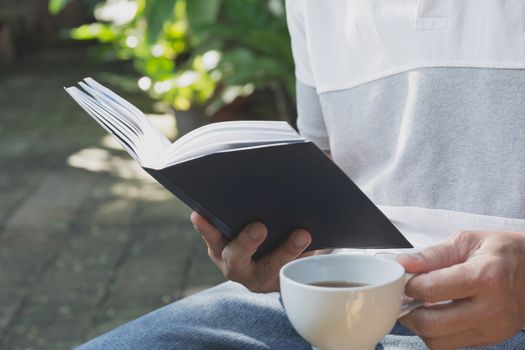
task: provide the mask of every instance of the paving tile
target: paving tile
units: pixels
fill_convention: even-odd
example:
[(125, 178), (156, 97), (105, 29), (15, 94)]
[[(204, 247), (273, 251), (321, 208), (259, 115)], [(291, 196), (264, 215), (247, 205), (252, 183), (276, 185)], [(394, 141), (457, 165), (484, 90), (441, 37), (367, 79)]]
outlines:
[(9, 215), (15, 210), (17, 205), (23, 200), (23, 198), (26, 193), (26, 189), (20, 188), (15, 187), (15, 188), (8, 190), (3, 190), (0, 199), (0, 227), (4, 227), (4, 222), (7, 220)]
[(116, 261), (126, 246), (129, 236), (127, 232), (123, 231), (108, 230), (103, 233), (97, 231), (77, 235), (65, 244), (61, 253), (45, 273), (32, 288), (31, 294), (26, 301), (26, 305), (17, 317), (16, 324), (3, 341), (3, 347), (11, 349), (19, 348), (23, 349), (35, 345), (39, 348), (65, 349), (82, 340), (92, 327), (92, 312), (103, 293)]
[(6, 221), (0, 247), (0, 274), (3, 280), (1, 284), (10, 288), (0, 288), (0, 305), (5, 305), (0, 312), (0, 339), (11, 329), (18, 329), (13, 324), (17, 312), (24, 307), (24, 303), (31, 292), (29, 288), (39, 279), (39, 275), (45, 272), (45, 267), (59, 252), (59, 248), (69, 233), (68, 229), (72, 227), (71, 223), (88, 193), (93, 179), (75, 171), (66, 171), (49, 174), (43, 178), (37, 189), (21, 207)]
[[(149, 224), (153, 224), (161, 222), (176, 222), (188, 225), (191, 212), (191, 209), (158, 184), (155, 184), (156, 191), (161, 191), (166, 197), (159, 200), (154, 200), (146, 201), (140, 214), (140, 222)], [(152, 186), (148, 188), (154, 187)]]
[(119, 226), (130, 226), (137, 209), (137, 202), (132, 200), (121, 198), (107, 198), (98, 205), (96, 207), (91, 215), (91, 223), (100, 228)]
[(71, 170), (67, 170), (49, 174), (43, 180), (32, 196), (6, 221), (5, 230), (7, 236), (14, 235), (20, 232), (33, 232), (37, 235), (41, 235), (41, 231), (54, 231), (66, 228), (75, 212), (82, 203), (93, 186), (96, 177), (91, 174), (79, 171)]
[(90, 336), (102, 333), (117, 325), (131, 320), (168, 303), (179, 297), (186, 273), (188, 261), (193, 253), (195, 242), (195, 236), (189, 227), (182, 227), (178, 225), (156, 226), (137, 227), (133, 229), (137, 239), (131, 247), (122, 265), (116, 273), (114, 281), (109, 287), (107, 300), (98, 307), (95, 322), (96, 326)]
[(186, 282), (181, 296), (184, 297), (209, 288), (223, 282), (226, 280), (218, 268), (209, 258), (207, 252), (207, 247), (200, 237), (196, 248), (194, 250), (192, 257), (191, 264)]
[(0, 281), (2, 288), (0, 288), (0, 328), (0, 348), (9, 348), (3, 345), (5, 338), (9, 336), (21, 328), (17, 322), (18, 313), (22, 310), (36, 283), (41, 275), (57, 253), (57, 242), (47, 237), (36, 238), (34, 233), (29, 234), (21, 233), (10, 239), (4, 240), (0, 246)]

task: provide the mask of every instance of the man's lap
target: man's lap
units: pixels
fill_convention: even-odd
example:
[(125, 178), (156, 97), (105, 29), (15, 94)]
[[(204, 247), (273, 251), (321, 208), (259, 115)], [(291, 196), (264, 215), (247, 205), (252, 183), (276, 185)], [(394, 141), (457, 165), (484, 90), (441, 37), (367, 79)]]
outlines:
[[(288, 321), (281, 304), (278, 293), (264, 294), (252, 294), (239, 284), (227, 282), (164, 307), (118, 328), (81, 346), (76, 350), (153, 349), (290, 349), (305, 350), (311, 348), (294, 330)], [(376, 349), (400, 350), (417, 349), (425, 349), (424, 343), (405, 328), (398, 324)], [(500, 346), (485, 349), (509, 350), (525, 348), (525, 333), (521, 333)]]

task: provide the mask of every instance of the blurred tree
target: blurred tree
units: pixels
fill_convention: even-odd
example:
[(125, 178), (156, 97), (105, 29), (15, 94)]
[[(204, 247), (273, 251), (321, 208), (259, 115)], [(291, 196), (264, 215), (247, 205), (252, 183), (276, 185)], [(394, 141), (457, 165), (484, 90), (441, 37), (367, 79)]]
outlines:
[[(207, 114), (211, 115), (240, 96), (247, 96), (258, 90), (269, 90), (273, 92), (280, 118), (293, 121), (290, 115), (294, 92), (293, 60), (291, 54), (289, 38), (286, 26), (283, 0), (99, 0), (94, 9), (95, 22), (81, 26), (71, 31), (71, 37), (77, 40), (98, 40), (102, 45), (98, 47), (98, 57), (102, 59), (131, 59), (137, 71), (143, 75), (137, 82), (139, 88), (150, 93), (155, 98), (164, 100), (177, 109), (182, 110), (188, 109), (194, 102), (204, 105)], [(56, 14), (72, 0), (50, 0), (49, 10)]]

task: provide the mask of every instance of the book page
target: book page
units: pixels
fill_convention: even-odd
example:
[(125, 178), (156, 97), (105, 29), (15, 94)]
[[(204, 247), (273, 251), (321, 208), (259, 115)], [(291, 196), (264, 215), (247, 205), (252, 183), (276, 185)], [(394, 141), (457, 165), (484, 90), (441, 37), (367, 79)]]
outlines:
[(235, 142), (228, 141), (216, 142), (201, 146), (195, 149), (191, 149), (184, 153), (177, 153), (176, 155), (165, 162), (165, 167), (177, 164), (195, 158), (226, 151), (241, 150), (255, 147), (270, 146), (278, 144), (287, 144), (300, 142), (304, 142), (304, 140), (275, 138), (272, 140), (256, 141), (251, 139), (239, 140)]
[(276, 143), (303, 142), (304, 140), (288, 123), (280, 121), (244, 121), (238, 121), (222, 122), (208, 125), (195, 130), (187, 134), (175, 142), (167, 149), (162, 162), (167, 165), (171, 165), (200, 155), (202, 156), (227, 149), (243, 148), (250, 145), (271, 144)]
[(71, 96), (90, 116), (115, 137), (134, 159), (138, 161), (141, 166), (154, 169), (160, 169), (193, 158), (207, 155), (212, 153), (258, 146), (270, 145), (278, 143), (292, 143), (305, 141), (288, 123), (281, 121), (258, 121), (248, 120), (213, 123), (196, 129), (180, 138), (172, 144), (146, 117), (140, 110), (124, 99), (91, 78), (87, 78), (79, 84), (80, 88), (70, 87), (65, 89)]
[(167, 138), (155, 127), (149, 121), (144, 114), (130, 103), (114, 93), (110, 90), (90, 78), (86, 78), (84, 81), (79, 83), (81, 89), (73, 86), (65, 89), (75, 100), (90, 116), (115, 137), (134, 159), (138, 161), (142, 166), (149, 167), (158, 167), (161, 156), (171, 144)]

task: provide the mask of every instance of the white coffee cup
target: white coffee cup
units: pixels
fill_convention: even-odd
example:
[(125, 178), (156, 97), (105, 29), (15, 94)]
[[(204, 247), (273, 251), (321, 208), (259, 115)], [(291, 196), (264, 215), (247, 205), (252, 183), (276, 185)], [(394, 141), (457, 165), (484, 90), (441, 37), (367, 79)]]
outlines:
[[(406, 283), (412, 275), (406, 274), (404, 268), (394, 260), (375, 256), (342, 254), (313, 256), (295, 260), (283, 266), (280, 272), (280, 287), (282, 299), (286, 313), (295, 330), (317, 350), (372, 350), (381, 339), (390, 332), (398, 318), (408, 313), (423, 304), (417, 300), (405, 305), (401, 305)], [(324, 281), (348, 281), (367, 284), (360, 287), (321, 287), (310, 284)]]

